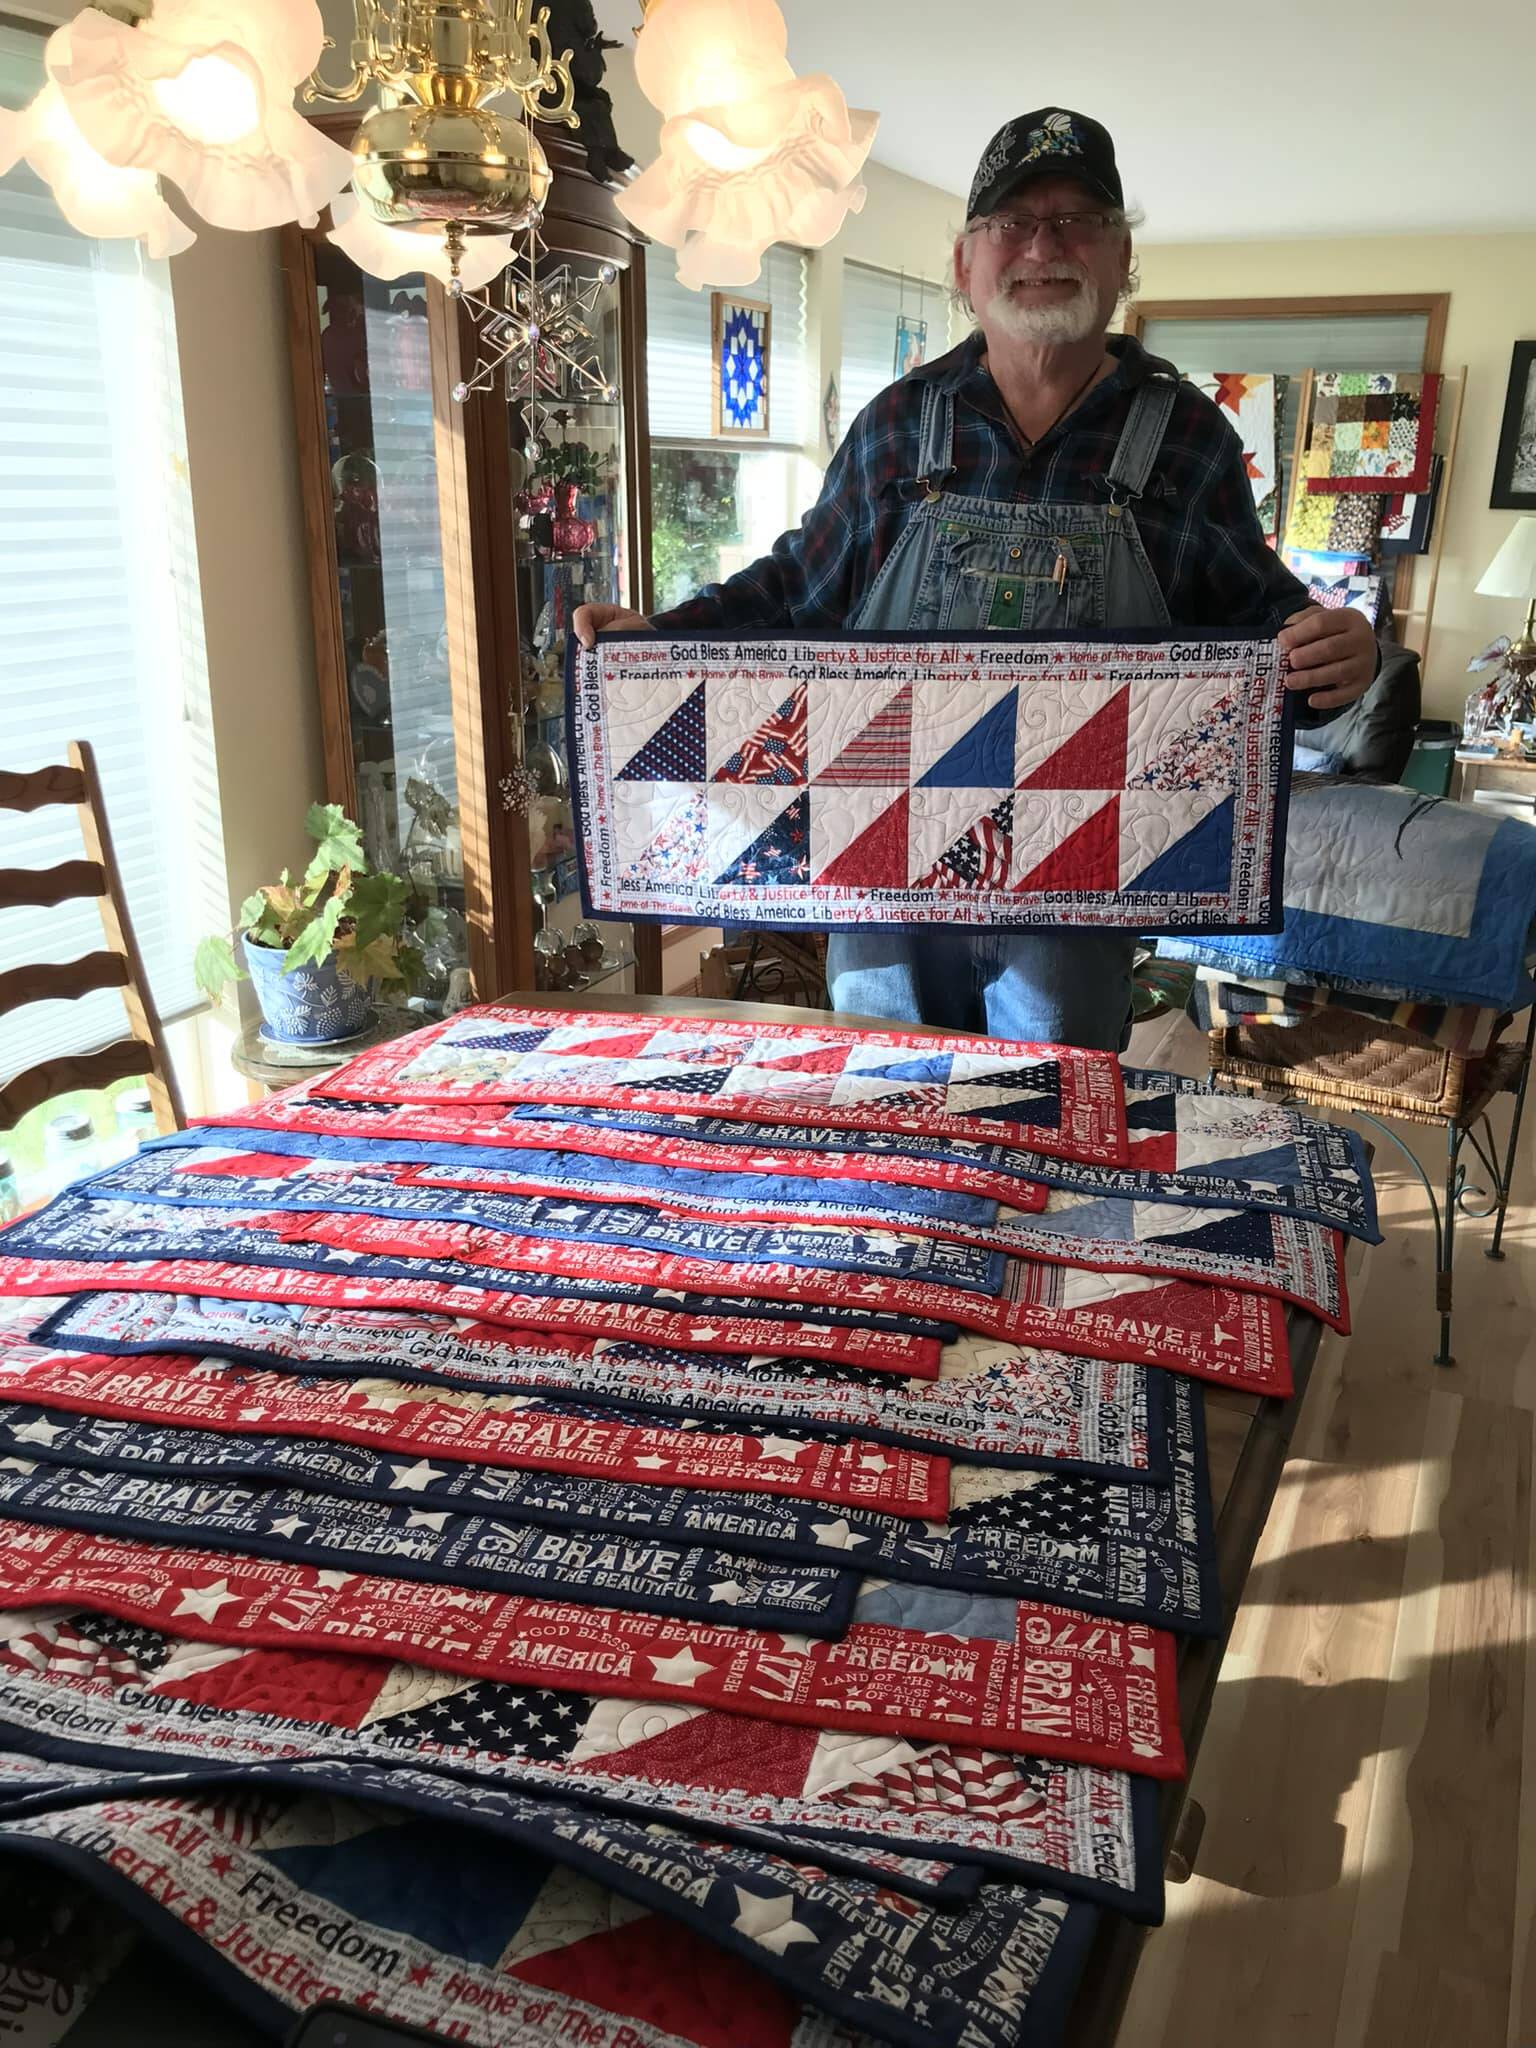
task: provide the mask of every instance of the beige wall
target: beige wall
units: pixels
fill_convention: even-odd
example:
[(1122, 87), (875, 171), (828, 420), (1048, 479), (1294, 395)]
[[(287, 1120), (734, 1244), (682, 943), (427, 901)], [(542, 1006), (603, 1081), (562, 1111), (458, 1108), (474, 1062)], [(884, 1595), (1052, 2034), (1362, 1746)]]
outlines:
[(1457, 459), (1444, 506), (1444, 547), (1425, 671), (1426, 712), (1435, 716), (1459, 716), (1472, 681), (1465, 674), (1467, 659), (1499, 632), (1516, 629), (1518, 606), (1476, 596), (1474, 588), (1517, 515), (1489, 510), (1488, 501), (1514, 340), (1536, 336), (1536, 234), (1478, 235), (1149, 246), (1141, 251), (1144, 300), (1447, 292), (1451, 299), (1442, 366), (1449, 371), (1467, 369), (1466, 393)]

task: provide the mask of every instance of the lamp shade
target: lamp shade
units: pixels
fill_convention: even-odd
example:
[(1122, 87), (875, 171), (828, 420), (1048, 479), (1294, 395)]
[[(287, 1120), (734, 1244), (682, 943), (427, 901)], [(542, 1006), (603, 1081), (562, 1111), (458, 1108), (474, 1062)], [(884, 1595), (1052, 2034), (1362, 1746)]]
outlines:
[(1536, 599), (1536, 516), (1526, 515), (1517, 520), (1502, 546), (1476, 586), (1477, 594), (1528, 601)]
[(75, 124), (91, 147), (110, 164), (162, 175), (176, 184), (201, 217), (220, 227), (254, 230), (296, 220), (312, 225), (322, 208), (346, 185), (353, 168), (349, 153), (311, 127), (294, 108), (293, 92), (318, 60), (325, 42), (316, 0), (263, 0), (259, 7), (232, 0), (158, 0), (152, 16), (134, 26), (89, 6), (50, 38), (45, 62)]
[(823, 73), (798, 78), (787, 60), (785, 23), (775, 0), (653, 0), (637, 44), (636, 73), (644, 93), (664, 116), (659, 157), (615, 200), (620, 212), (646, 235), (679, 251), (678, 278), (688, 288), (748, 285), (760, 274), (763, 251), (777, 240), (822, 247), (866, 198), (859, 175), (873, 142), (878, 116), (849, 108), (837, 84)]
[(0, 177), (22, 159), (49, 185), (61, 214), (78, 233), (101, 239), (142, 238), (151, 258), (170, 257), (189, 247), (196, 238), (165, 202), (153, 172), (123, 169), (107, 162), (84, 139), (72, 119), (57, 87), (48, 83), (25, 109), (16, 112), (0, 109)]

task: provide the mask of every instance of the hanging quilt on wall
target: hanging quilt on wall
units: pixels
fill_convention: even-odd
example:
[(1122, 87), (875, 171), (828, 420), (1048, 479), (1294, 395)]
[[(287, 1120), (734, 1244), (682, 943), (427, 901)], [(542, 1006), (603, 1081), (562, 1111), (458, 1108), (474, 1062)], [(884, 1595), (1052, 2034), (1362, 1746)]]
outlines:
[[(615, 636), (570, 653), (570, 744), (584, 903), (592, 915), (796, 929), (915, 924), (1217, 931), (1274, 927), (1291, 741), (1282, 657), (1273, 643), (1231, 639), (1044, 642), (995, 633), (964, 638), (806, 635), (730, 643)], [(1007, 565), (993, 577), (1003, 598)]]
[(1240, 439), (1245, 470), (1252, 489), (1255, 506), (1265, 538), (1273, 544), (1278, 529), (1278, 472), (1276, 448), (1277, 393), (1275, 376), (1267, 373), (1191, 372), (1187, 381), (1211, 398)]
[(1368, 494), (1311, 493), (1305, 490), (1295, 495), (1285, 533), (1285, 548), (1371, 559), (1378, 544), (1384, 498)]
[(1386, 499), (1381, 528), (1381, 553), (1386, 556), (1401, 554), (1424, 554), (1429, 551), (1437, 500), (1441, 485), (1444, 457), (1436, 454), (1432, 459), (1430, 481), (1426, 492), (1396, 494)]
[(1429, 488), (1440, 377), (1434, 373), (1320, 372), (1315, 379), (1302, 468), (1308, 494), (1416, 492)]

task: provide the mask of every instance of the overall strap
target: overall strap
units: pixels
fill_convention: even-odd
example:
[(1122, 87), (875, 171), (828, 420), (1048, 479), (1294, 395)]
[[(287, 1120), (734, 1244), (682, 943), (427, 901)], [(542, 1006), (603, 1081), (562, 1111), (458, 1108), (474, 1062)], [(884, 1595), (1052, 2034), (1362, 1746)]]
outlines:
[(1154, 371), (1137, 388), (1123, 432), (1104, 480), (1113, 504), (1119, 506), (1141, 497), (1152, 471), (1177, 396), (1179, 379), (1172, 371)]
[(952, 392), (940, 389), (938, 381), (925, 381), (919, 431), (918, 482), (929, 499), (938, 496), (944, 483), (953, 472), (953, 447), (954, 401)]

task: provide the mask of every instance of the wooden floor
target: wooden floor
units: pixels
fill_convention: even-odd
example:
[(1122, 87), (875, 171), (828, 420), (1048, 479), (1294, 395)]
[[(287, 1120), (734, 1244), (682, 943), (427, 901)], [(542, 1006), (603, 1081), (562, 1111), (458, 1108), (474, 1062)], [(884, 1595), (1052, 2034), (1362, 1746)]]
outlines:
[[(1327, 1337), (1295, 1438), (1295, 1452), (1258, 1554), (1194, 1780), (1209, 1818), (1192, 1882), (1169, 1890), (1168, 1923), (1148, 1941), (1119, 2048), (1536, 2048), (1536, 1636), (1532, 1608), (1532, 1471), (1536, 1405), (1536, 1120), (1528, 1118), (1502, 1265), (1482, 1257), (1487, 1226), (1464, 1225), (1453, 1371), (1434, 1367), (1433, 1234), (1424, 1194), (1389, 1146), (1376, 1159), (1386, 1243), (1368, 1253), (1354, 1283), (1354, 1337)], [(1138, 1033), (1138, 1061), (1203, 1072), (1204, 1040), (1182, 1022), (1162, 1037)], [(1439, 1178), (1444, 1140), (1423, 1131), (1420, 1155)]]

